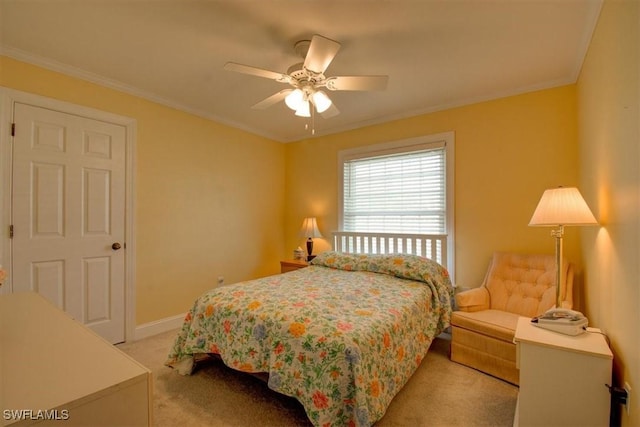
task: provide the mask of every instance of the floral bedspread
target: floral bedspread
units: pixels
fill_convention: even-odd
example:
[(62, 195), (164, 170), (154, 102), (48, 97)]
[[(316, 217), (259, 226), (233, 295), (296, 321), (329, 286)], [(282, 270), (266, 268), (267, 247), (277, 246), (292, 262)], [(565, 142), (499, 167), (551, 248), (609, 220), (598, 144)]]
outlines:
[(437, 263), (420, 257), (408, 255), (350, 255), (327, 251), (314, 259), (311, 266), (291, 272), (213, 289), (200, 297), (188, 313), (166, 363), (183, 374), (191, 374), (195, 353), (218, 353), (225, 364), (240, 371), (269, 373), (268, 386), (275, 391), (294, 397), (302, 403), (311, 422), (316, 426), (371, 425), (382, 417), (393, 398), (419, 366), (433, 340), (450, 322), (452, 288), (447, 271)]

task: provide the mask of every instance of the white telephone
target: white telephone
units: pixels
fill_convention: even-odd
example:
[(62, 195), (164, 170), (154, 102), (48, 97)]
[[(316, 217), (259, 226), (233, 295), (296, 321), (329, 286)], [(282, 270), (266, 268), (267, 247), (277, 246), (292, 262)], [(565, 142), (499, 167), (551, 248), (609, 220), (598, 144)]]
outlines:
[(564, 334), (575, 336), (585, 332), (588, 324), (588, 319), (580, 312), (567, 309), (562, 309), (554, 308), (549, 310), (542, 315), (534, 318), (531, 321), (533, 325)]

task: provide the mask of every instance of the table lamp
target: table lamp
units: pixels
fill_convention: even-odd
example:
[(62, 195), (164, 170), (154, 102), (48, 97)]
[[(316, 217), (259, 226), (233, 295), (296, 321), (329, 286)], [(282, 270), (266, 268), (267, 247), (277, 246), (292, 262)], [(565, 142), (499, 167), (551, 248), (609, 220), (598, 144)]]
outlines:
[(306, 244), (308, 253), (307, 260), (310, 261), (315, 257), (312, 255), (313, 247), (313, 238), (318, 238), (323, 237), (320, 232), (317, 226), (317, 222), (315, 217), (308, 217), (303, 220), (302, 227), (300, 231), (300, 235), (307, 238)]

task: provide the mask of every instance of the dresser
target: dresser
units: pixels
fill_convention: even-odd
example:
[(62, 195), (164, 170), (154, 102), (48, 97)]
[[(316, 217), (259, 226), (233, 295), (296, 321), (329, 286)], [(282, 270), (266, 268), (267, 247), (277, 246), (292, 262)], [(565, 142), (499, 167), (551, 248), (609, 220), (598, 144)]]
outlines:
[(529, 318), (521, 317), (518, 322), (514, 340), (517, 350), (516, 362), (520, 372), (520, 387), (514, 425), (519, 427), (536, 426), (609, 426), (610, 402), (610, 394), (605, 384), (611, 384), (613, 355), (603, 335), (596, 329), (590, 328), (591, 332), (586, 332), (577, 336), (570, 336), (543, 329), (532, 325)]
[(28, 292), (0, 295), (0, 391), (1, 425), (23, 426), (36, 425), (84, 426), (152, 426), (152, 378), (149, 370), (37, 294)]

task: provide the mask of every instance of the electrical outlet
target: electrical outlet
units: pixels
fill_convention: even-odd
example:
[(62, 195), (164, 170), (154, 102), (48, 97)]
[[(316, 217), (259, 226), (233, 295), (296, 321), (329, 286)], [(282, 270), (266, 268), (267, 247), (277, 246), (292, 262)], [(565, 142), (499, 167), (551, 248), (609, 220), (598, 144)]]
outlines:
[(224, 285), (224, 276), (218, 276), (217, 281), (218, 286), (220, 286)]
[(626, 392), (627, 393), (626, 404), (625, 404), (627, 415), (629, 415), (630, 407), (631, 386), (630, 385), (628, 382), (625, 382), (624, 385), (624, 389)]

